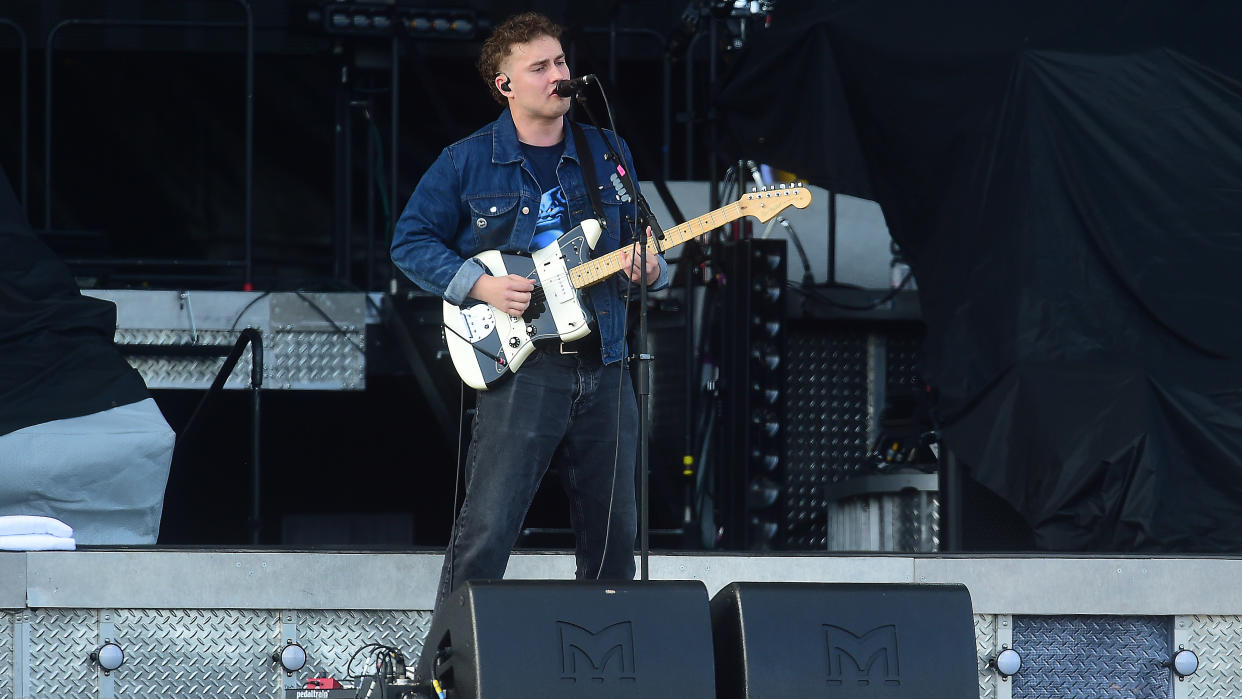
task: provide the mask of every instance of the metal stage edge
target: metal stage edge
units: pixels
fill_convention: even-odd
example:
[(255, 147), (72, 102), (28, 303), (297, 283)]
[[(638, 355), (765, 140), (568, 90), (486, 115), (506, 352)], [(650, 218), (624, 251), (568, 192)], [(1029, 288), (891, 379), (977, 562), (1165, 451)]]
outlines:
[[(369, 641), (388, 642), (416, 658), (427, 629), (442, 558), (437, 552), (297, 551), (270, 549), (171, 549), (165, 548), (84, 548), (70, 552), (0, 552), (0, 699), (55, 696), (272, 697), (310, 676), (342, 675), (351, 652)], [(1196, 650), (1202, 662), (1199, 671), (1183, 681), (1170, 678), (1167, 697), (1242, 697), (1242, 606), (1236, 580), (1242, 579), (1242, 558), (1213, 557), (848, 554), (746, 555), (661, 554), (650, 557), (651, 579), (701, 579), (710, 595), (733, 581), (964, 583), (970, 591), (973, 604), (981, 699), (1016, 697), (1013, 680), (1000, 681), (986, 663), (1004, 645), (1023, 647), (1022, 628), (1050, 633), (1043, 643), (1072, 643), (1093, 632), (1134, 637), (1133, 622), (1157, 629), (1156, 654), (1182, 646)], [(506, 577), (516, 579), (572, 579), (573, 554), (519, 552), (512, 557)], [(294, 678), (278, 672), (270, 660), (273, 649), (289, 639), (303, 644), (311, 660)], [(108, 637), (126, 646), (126, 664), (107, 678), (84, 660)], [(1053, 693), (1021, 692), (1020, 696), (1057, 696)], [(1063, 628), (1086, 623), (1086, 631)]]

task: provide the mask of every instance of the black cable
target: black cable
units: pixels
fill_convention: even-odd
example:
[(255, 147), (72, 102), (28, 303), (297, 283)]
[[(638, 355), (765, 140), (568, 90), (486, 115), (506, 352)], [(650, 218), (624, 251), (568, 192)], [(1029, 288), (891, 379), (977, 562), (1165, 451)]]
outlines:
[[(359, 697), (362, 690), (362, 680), (371, 677), (380, 691), (380, 697), (387, 696), (387, 681), (388, 675), (396, 673), (391, 659), (395, 656), (405, 657), (400, 649), (385, 644), (372, 642), (357, 648), (348, 659), (345, 671), (346, 678), (354, 680), (357, 685), (354, 697)], [(352, 665), (358, 655), (370, 649), (375, 649), (374, 662), (374, 673), (360, 674), (352, 674)]]
[(793, 244), (802, 264), (803, 270), (802, 284), (808, 286), (814, 286), (814, 277), (810, 263), (800, 239), (791, 223), (782, 215), (777, 215), (768, 225), (762, 237), (767, 238), (774, 224), (780, 224), (786, 231), (788, 239)]
[[(613, 470), (610, 487), (610, 492), (604, 542), (601, 551), (601, 558), (599, 567), (595, 576), (596, 581), (600, 579), (610, 537), (611, 531), (611, 523), (619, 462), (619, 455), (621, 436), (621, 427), (622, 389), (625, 376), (624, 366), (625, 358), (621, 358), (622, 366), (618, 374), (617, 391), (617, 402)], [(632, 290), (635, 284), (627, 278), (626, 290), (623, 305), (622, 328), (628, 327), (628, 313)], [(637, 258), (631, 254), (630, 273), (636, 268)], [(639, 425), (640, 430), (644, 427)]]
[[(451, 509), (450, 534), (450, 540), (447, 547), (445, 567), (447, 574), (447, 581), (451, 591), (453, 578), (455, 534), (455, 530), (458, 508), (458, 489), (463, 477), (462, 450), (462, 445), (464, 434), (464, 382), (459, 382), (459, 422), (457, 440), (457, 450), (454, 485), (453, 505)], [(437, 588), (437, 599), (440, 593)]]
[(907, 272), (898, 285), (890, 290), (883, 296), (871, 304), (864, 306), (853, 305), (834, 300), (826, 294), (824, 290), (813, 287), (809, 288), (802, 284), (786, 281), (787, 286), (809, 298), (819, 300), (831, 306), (847, 310), (862, 311), (874, 310), (891, 301), (900, 292), (905, 288), (912, 279), (912, 272)]
[(230, 326), (229, 331), (235, 330), (237, 324), (242, 316), (259, 301), (271, 293), (270, 291), (265, 291), (250, 301), (236, 316)]
[[(621, 141), (616, 129), (614, 117), (607, 95), (602, 86), (596, 81), (600, 93), (604, 100), (612, 134), (617, 145), (615, 151), (603, 130), (599, 128), (596, 118), (585, 101), (578, 97), (577, 102), (582, 105), (592, 123), (600, 133), (601, 140), (613, 161), (619, 167), (623, 169), (631, 184), (630, 196), (633, 209), (633, 215), (631, 227), (632, 240), (637, 243), (638, 237), (644, 233), (639, 231), (639, 193), (636, 179), (633, 175), (633, 169), (622, 155)], [(621, 414), (622, 388), (625, 374), (624, 363), (618, 377), (617, 400), (617, 424), (612, 478), (604, 543), (601, 553), (601, 560), (595, 578), (600, 579), (611, 531), (611, 523), (619, 460), (621, 433)], [(628, 327), (628, 316), (631, 294), (634, 284), (626, 274), (627, 283), (623, 306), (622, 328)], [(636, 268), (638, 260), (636, 255), (631, 254), (631, 271)], [(639, 425), (639, 430), (643, 429), (643, 425)], [(620, 230), (617, 237), (620, 241)]]
[[(601, 140), (607, 152), (605, 159), (611, 159), (616, 165), (624, 170), (625, 176), (630, 179), (632, 192), (629, 192), (634, 211), (633, 220), (637, 222), (639, 218), (638, 206), (638, 190), (636, 178), (633, 177), (633, 170), (617, 149), (610, 144), (604, 129), (598, 127), (598, 121), (586, 101), (578, 95), (577, 101), (583, 108), (592, 124), (600, 133)], [(606, 110), (613, 137), (620, 148), (620, 138), (616, 131), (613, 115), (606, 93), (597, 79), (595, 82), (605, 102)]]
[[(717, 189), (717, 197), (722, 205), (735, 199), (733, 192), (736, 185), (736, 200), (740, 200), (745, 188), (741, 182), (740, 175), (735, 174), (736, 168), (732, 166), (727, 169)], [(733, 241), (729, 240), (727, 236), (719, 234), (724, 230), (723, 226), (713, 230), (714, 235), (710, 237), (709, 244), (719, 244), (725, 247), (730, 247), (737, 244)]]
[[(614, 114), (607, 95), (602, 85), (598, 85), (600, 93), (604, 100), (610, 128), (617, 147), (614, 155), (617, 159), (618, 164), (623, 167), (631, 182), (633, 191), (631, 197), (634, 211), (633, 218), (636, 224), (640, 221), (639, 214), (639, 194), (637, 182), (632, 164), (625, 161), (621, 141), (615, 123)], [(643, 232), (635, 230), (633, 237), (637, 238)], [(607, 137), (601, 133), (602, 140), (607, 144)]]
[(353, 679), (366, 676), (364, 675), (355, 675), (351, 673), (352, 665), (354, 661), (360, 653), (371, 648), (386, 647), (383, 644), (373, 643), (368, 643), (356, 649), (349, 657), (345, 670), (345, 677)]
[[(365, 355), (365, 347), (352, 341), (348, 332), (338, 324), (319, 306), (301, 291), (295, 289), (294, 293), (332, 326), (337, 333), (341, 334), (354, 349)], [(238, 322), (256, 303), (272, 293), (271, 291), (264, 291), (244, 306), (235, 317), (230, 326), (229, 331), (234, 331)], [(374, 306), (374, 302), (367, 297), (368, 301)]]
[(350, 339), (349, 332), (344, 329), (315, 303), (310, 299), (301, 291), (294, 291), (294, 293), (302, 300), (309, 305), (312, 309), (332, 326), (338, 333), (342, 335), (351, 346), (365, 356), (366, 352), (365, 347), (355, 343)]
[(363, 111), (371, 128), (370, 133), (375, 145), (376, 159), (375, 164), (377, 185), (384, 217), (387, 241), (391, 246), (393, 231), (387, 222), (392, 220), (387, 181), (385, 174), (383, 151), (383, 140), (377, 125), (368, 112)]
[(482, 348), (475, 345), (453, 328), (447, 325), (442, 323), (442, 326), (446, 329), (450, 331), (459, 338), (468, 343), (472, 344), (472, 349), (486, 356), (499, 364), (504, 364), (505, 360), (498, 356), (493, 354)]

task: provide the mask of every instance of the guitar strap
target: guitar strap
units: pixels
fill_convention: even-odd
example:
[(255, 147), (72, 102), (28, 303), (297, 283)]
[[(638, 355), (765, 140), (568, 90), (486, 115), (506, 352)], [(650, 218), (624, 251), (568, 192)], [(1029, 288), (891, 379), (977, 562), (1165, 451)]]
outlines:
[(573, 120), (569, 120), (572, 134), (586, 186), (588, 197), (596, 217), (602, 227), (607, 227), (607, 222), (600, 195), (600, 188), (594, 167), (593, 155), (581, 126)]
[[(613, 175), (613, 182), (624, 201), (631, 201), (629, 197), (637, 195), (638, 201), (643, 210), (645, 218), (653, 230), (653, 238), (657, 252), (664, 252), (661, 242), (665, 240), (664, 233), (649, 210), (645, 200), (637, 191), (630, 173), (622, 168), (617, 168), (619, 172)], [(606, 227), (607, 223), (599, 193), (601, 189), (592, 164), (592, 167), (584, 167), (583, 172), (592, 206), (601, 225)], [(593, 164), (593, 157), (582, 128), (578, 123), (571, 120), (570, 126), (581, 163)]]

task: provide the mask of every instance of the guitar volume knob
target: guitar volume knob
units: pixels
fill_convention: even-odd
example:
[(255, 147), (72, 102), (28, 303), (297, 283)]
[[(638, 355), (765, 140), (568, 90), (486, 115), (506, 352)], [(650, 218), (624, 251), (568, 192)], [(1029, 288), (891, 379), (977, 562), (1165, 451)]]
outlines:
[(509, 344), (511, 348), (515, 348), (515, 349), (519, 347), (521, 343), (520, 339), (516, 337), (511, 337), (508, 344)]

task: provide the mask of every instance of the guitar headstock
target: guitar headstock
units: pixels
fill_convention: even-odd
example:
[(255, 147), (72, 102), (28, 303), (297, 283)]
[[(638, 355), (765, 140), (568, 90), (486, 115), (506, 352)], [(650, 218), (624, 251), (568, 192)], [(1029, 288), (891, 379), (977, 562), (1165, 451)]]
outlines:
[(737, 202), (743, 215), (750, 215), (762, 222), (766, 222), (791, 205), (797, 208), (806, 208), (812, 202), (812, 195), (809, 189), (800, 183), (790, 185), (782, 184), (769, 186), (761, 189), (743, 194)]

